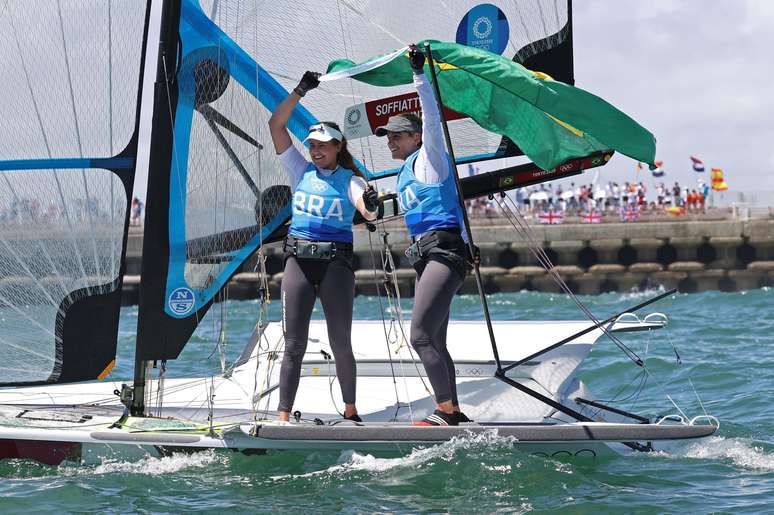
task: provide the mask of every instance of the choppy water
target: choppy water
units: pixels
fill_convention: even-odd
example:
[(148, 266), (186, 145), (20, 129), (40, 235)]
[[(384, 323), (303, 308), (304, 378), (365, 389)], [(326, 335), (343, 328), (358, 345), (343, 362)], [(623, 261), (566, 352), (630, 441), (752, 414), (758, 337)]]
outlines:
[[(519, 452), (509, 440), (492, 435), (458, 440), (398, 457), (382, 457), (356, 453), (278, 453), (254, 457), (217, 452), (123, 461), (105, 461), (97, 465), (48, 467), (28, 462), (0, 462), (0, 510), (4, 513), (38, 511), (171, 512), (220, 511), (253, 512), (302, 510), (320, 512), (488, 512), (569, 511), (574, 513), (615, 512), (753, 513), (773, 511), (774, 499), (774, 380), (774, 290), (764, 289), (738, 293), (707, 293), (676, 296), (651, 307), (669, 314), (671, 321), (668, 332), (625, 336), (625, 341), (647, 360), (651, 376), (633, 408), (647, 413), (675, 411), (663, 395), (668, 392), (681, 408), (693, 415), (703, 412), (688, 379), (700, 394), (705, 409), (722, 421), (718, 436), (681, 445), (669, 452), (600, 459), (562, 460), (535, 457)], [(639, 383), (637, 371), (613, 344), (603, 340), (584, 364), (582, 376), (599, 398), (626, 398)], [(496, 319), (568, 319), (580, 316), (572, 301), (565, 296), (525, 292), (491, 296), (491, 312)], [(174, 375), (206, 374), (219, 368), (217, 353), (210, 357), (220, 326), (220, 307), (215, 308), (172, 369)], [(257, 307), (254, 302), (230, 302), (226, 307), (229, 357), (236, 356), (252, 328)], [(645, 300), (649, 294), (608, 294), (583, 298), (599, 317)], [(123, 314), (119, 365), (114, 375), (129, 378), (136, 308), (127, 308)], [(481, 317), (477, 298), (468, 296), (455, 300), (452, 316), (469, 320)], [(379, 306), (375, 298), (359, 297), (355, 309), (357, 318), (379, 318)], [(270, 309), (270, 317), (278, 317), (276, 302)], [(671, 343), (683, 360), (679, 366)]]

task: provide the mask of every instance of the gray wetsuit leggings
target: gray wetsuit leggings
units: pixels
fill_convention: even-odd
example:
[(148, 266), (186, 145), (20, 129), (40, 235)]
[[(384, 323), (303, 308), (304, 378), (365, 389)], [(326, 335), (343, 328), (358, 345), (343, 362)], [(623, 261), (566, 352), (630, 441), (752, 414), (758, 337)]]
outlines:
[(431, 258), (424, 261), (417, 269), (418, 274), (413, 305), (410, 339), (424, 366), (426, 373), (434, 392), (437, 404), (451, 400), (455, 406), (459, 405), (456, 388), (456, 377), (455, 366), (446, 346), (446, 337), (451, 302), (455, 294), (462, 284), (463, 276), (445, 260)]
[(335, 259), (329, 262), (316, 260), (299, 260), (293, 256), (287, 256), (281, 286), (285, 340), (285, 349), (280, 371), (279, 400), (278, 411), (291, 411), (299, 384), (302, 362), (307, 346), (310, 320), (316, 298), (319, 294), (326, 320), (329, 340), (335, 360), (336, 371), (345, 404), (355, 404), (356, 366), (351, 344), (351, 332), (354, 292), (354, 274), (349, 264), (341, 259)]

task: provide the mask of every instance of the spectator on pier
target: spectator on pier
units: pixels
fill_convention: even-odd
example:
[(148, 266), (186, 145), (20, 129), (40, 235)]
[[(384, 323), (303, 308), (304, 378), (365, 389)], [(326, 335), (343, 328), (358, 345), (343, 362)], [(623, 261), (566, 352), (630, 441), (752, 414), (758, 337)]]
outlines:
[(530, 204), (530, 198), (531, 188), (528, 187), (524, 189), (523, 200), (523, 207), (525, 212), (529, 212)]
[(135, 196), (132, 201), (131, 208), (131, 219), (130, 221), (131, 225), (138, 226), (140, 225), (141, 215), (142, 215), (143, 203)]
[(514, 197), (517, 208), (519, 208), (523, 205), (524, 201), (524, 197), (525, 197), (523, 188), (518, 188), (515, 190)]
[(657, 199), (656, 204), (658, 208), (662, 208), (664, 204), (664, 201), (666, 189), (663, 182), (657, 186), (656, 191)]
[(695, 205), (695, 199), (694, 190), (689, 190), (686, 188), (687, 193), (686, 194), (686, 209), (689, 213), (690, 212), (694, 211)]
[(629, 203), (629, 192), (630, 186), (629, 182), (625, 182), (620, 191), (620, 203), (622, 208), (627, 206)]
[(607, 210), (611, 209), (613, 196), (612, 191), (612, 182), (608, 182), (604, 189), (605, 191), (605, 199), (604, 204), (602, 207), (603, 210)]
[(699, 188), (702, 194), (705, 199), (709, 196), (710, 191), (710, 187), (709, 184), (704, 182), (703, 180), (699, 180)]
[(562, 196), (564, 195), (564, 191), (561, 185), (562, 184), (558, 184), (555, 193), (555, 207), (561, 212), (565, 212), (567, 208), (567, 203), (566, 199)]
[(549, 209), (553, 209), (555, 205), (555, 200), (553, 188), (550, 182), (545, 185), (545, 190), (547, 194), (547, 204)]
[(576, 195), (576, 188), (574, 182), (571, 182), (570, 186), (568, 190), (565, 194), (567, 201), (567, 207), (569, 211), (574, 211), (577, 207), (577, 203), (578, 199)]
[(613, 182), (611, 189), (611, 196), (613, 208), (614, 212), (618, 210), (620, 206), (620, 188), (617, 182)]
[(678, 183), (679, 182), (675, 182), (673, 187), (672, 190), (673, 201), (675, 206), (678, 207), (682, 206), (681, 199), (681, 189)]
[(636, 205), (642, 208), (646, 207), (647, 205), (645, 194), (645, 189), (640, 182), (640, 187), (637, 188), (636, 197)]
[(701, 189), (696, 192), (697, 206), (698, 210), (702, 213), (705, 213), (705, 204), (706, 198), (702, 190)]

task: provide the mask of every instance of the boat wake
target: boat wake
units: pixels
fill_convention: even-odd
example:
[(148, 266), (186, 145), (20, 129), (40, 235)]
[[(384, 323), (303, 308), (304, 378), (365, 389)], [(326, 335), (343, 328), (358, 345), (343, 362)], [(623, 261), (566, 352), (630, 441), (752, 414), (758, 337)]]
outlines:
[(179, 472), (189, 469), (201, 469), (216, 465), (227, 465), (227, 458), (223, 454), (219, 454), (212, 450), (190, 453), (175, 453), (169, 456), (159, 457), (147, 456), (137, 461), (131, 461), (115, 459), (104, 459), (100, 464), (85, 467), (81, 466), (66, 465), (60, 466), (59, 471), (64, 475), (101, 475), (121, 473), (126, 474), (136, 474), (158, 476)]
[[(462, 452), (476, 452), (485, 451), (489, 453), (495, 451), (501, 452), (515, 449), (516, 440), (512, 437), (503, 437), (498, 435), (496, 430), (450, 438), (449, 441), (430, 447), (412, 449), (408, 455), (394, 458), (381, 458), (368, 454), (361, 454), (352, 450), (343, 451), (339, 457), (339, 463), (324, 470), (314, 471), (302, 474), (292, 474), (272, 476), (273, 481), (307, 478), (321, 476), (332, 476), (336, 477), (359, 472), (378, 474), (405, 469), (418, 470), (429, 466), (438, 461), (451, 462)], [(506, 473), (510, 471), (514, 464), (501, 467), (496, 470)]]
[(766, 448), (759, 442), (745, 438), (729, 438), (714, 436), (698, 442), (692, 443), (669, 455), (680, 458), (686, 458), (730, 461), (735, 467), (759, 471), (774, 471), (774, 452)]

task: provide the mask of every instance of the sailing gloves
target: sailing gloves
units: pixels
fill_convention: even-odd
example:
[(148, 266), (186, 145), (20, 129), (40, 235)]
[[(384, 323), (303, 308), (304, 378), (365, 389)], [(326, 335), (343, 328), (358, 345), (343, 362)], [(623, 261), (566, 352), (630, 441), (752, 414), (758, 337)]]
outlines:
[(320, 82), (319, 81), (320, 73), (310, 71), (306, 71), (302, 77), (300, 83), (293, 89), (297, 94), (302, 97), (309, 91), (319, 86)]
[(417, 46), (412, 44), (413, 45), (409, 45), (409, 59), (411, 67), (415, 74), (419, 74), (423, 73), (423, 68), (425, 61), (425, 55)]
[(368, 185), (365, 190), (362, 196), (365, 209), (372, 213), (377, 211), (379, 204), (378, 194), (372, 185)]

